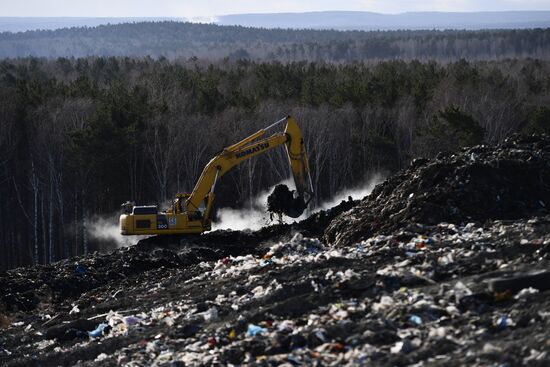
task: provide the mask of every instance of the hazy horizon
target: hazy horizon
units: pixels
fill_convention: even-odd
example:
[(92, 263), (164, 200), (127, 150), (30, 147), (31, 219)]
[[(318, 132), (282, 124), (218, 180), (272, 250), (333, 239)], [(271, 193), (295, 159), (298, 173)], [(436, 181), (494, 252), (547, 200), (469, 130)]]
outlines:
[(465, 12), (508, 11), (531, 11), (550, 10), (550, 2), (546, 0), (491, 0), (481, 3), (471, 0), (447, 1), (429, 0), (396, 0), (390, 1), (368, 0), (341, 0), (337, 2), (330, 0), (306, 0), (299, 2), (288, 0), (269, 0), (253, 3), (248, 0), (236, 0), (229, 2), (222, 0), (215, 0), (207, 2), (194, 0), (185, 1), (171, 0), (161, 0), (153, 2), (146, 0), (117, 0), (116, 2), (104, 0), (97, 0), (93, 2), (78, 2), (67, 0), (23, 0), (4, 4), (0, 17), (68, 17), (143, 18), (147, 17), (156, 18), (204, 18), (240, 14), (293, 13), (328, 11), (357, 11), (372, 12), (384, 14), (398, 14), (410, 12)]
[(174, 15), (132, 15), (128, 16), (122, 15), (102, 15), (100, 16), (88, 15), (6, 15), (0, 14), (0, 19), (34, 18), (39, 19), (88, 19), (92, 18), (97, 19), (136, 19), (140, 20), (167, 19), (180, 19), (189, 20), (203, 18), (210, 18), (214, 19), (220, 17), (239, 15), (271, 15), (321, 13), (329, 12), (366, 13), (370, 13), (382, 15), (401, 15), (415, 13), (455, 13), (459, 14), (476, 13), (500, 13), (523, 12), (545, 12), (550, 11), (550, 7), (547, 9), (532, 9), (510, 10), (466, 10), (462, 11), (458, 10), (453, 11), (437, 10), (424, 10), (406, 11), (390, 12), (363, 10), (352, 10), (340, 9), (318, 10), (290, 11), (271, 12), (267, 11), (247, 12), (230, 12), (221, 14), (211, 15), (184, 16)]
[(0, 32), (20, 32), (32, 30), (50, 30), (77, 27), (94, 27), (102, 25), (140, 22), (167, 21), (202, 23), (210, 23), (220, 25), (233, 25), (258, 28), (315, 29), (359, 30), (438, 29), (442, 30), (447, 29), (510, 29), (543, 28), (550, 27), (550, 11), (448, 12), (406, 12), (395, 14), (386, 14), (374, 12), (348, 11), (317, 11), (313, 12), (257, 13), (231, 14), (205, 18), (201, 17), (188, 18), (182, 17), (4, 17), (0, 17)]

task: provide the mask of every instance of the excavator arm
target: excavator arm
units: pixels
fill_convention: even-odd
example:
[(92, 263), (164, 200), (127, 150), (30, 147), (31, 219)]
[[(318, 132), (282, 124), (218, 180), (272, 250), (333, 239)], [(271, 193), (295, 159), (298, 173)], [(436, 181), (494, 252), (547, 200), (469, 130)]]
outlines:
[[(309, 171), (309, 167), (302, 134), (296, 122), (292, 117), (289, 116), (257, 132), (237, 143), (224, 149), (206, 165), (193, 191), (185, 203), (185, 207), (188, 213), (198, 211), (202, 203), (205, 203), (205, 210), (202, 217), (206, 219), (209, 217), (214, 199), (214, 191), (217, 180), (234, 167), (247, 160), (280, 146), (285, 145), (298, 195), (304, 203), (304, 208), (313, 195), (312, 185)], [(276, 133), (266, 138), (263, 138), (269, 130), (285, 122), (286, 127), (283, 133)]]
[[(298, 196), (292, 199), (292, 207), (285, 214), (294, 217), (300, 216), (313, 196), (313, 192), (307, 157), (302, 134), (296, 122), (292, 117), (288, 116), (246, 138), (239, 142), (224, 149), (209, 162), (205, 167), (191, 194), (177, 194), (171, 208), (163, 212), (159, 211), (157, 206), (137, 206), (129, 202), (123, 204), (123, 213), (119, 219), (121, 235), (181, 234), (199, 234), (211, 228), (210, 216), (215, 196), (215, 187), (218, 180), (231, 169), (248, 159), (267, 152), (284, 144), (286, 149)], [(283, 123), (287, 123), (284, 132), (277, 132), (266, 138), (267, 131)]]

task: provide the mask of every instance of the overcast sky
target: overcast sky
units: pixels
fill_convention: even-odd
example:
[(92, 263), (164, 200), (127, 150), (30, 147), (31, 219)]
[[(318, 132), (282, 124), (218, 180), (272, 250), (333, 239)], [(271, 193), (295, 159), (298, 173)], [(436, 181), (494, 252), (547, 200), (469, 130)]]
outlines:
[(0, 16), (20, 16), (24, 17), (35, 16), (131, 17), (197, 17), (202, 16), (209, 17), (217, 15), (244, 13), (293, 12), (332, 10), (345, 10), (368, 11), (387, 13), (397, 13), (409, 11), (484, 11), (507, 10), (550, 10), (550, 0), (458, 0), (454, 1), (444, 0), (0, 0)]

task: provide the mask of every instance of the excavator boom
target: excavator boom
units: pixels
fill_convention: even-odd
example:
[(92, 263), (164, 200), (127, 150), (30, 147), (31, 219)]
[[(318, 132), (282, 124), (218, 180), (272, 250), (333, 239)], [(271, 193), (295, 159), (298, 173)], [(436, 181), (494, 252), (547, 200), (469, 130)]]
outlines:
[[(210, 230), (211, 223), (210, 216), (215, 196), (214, 192), (217, 181), (227, 172), (244, 161), (269, 151), (280, 146), (285, 145), (298, 196), (296, 209), (292, 212), (294, 217), (299, 216), (312, 198), (313, 192), (308, 162), (301, 130), (296, 122), (292, 117), (288, 116), (240, 141), (224, 149), (217, 155), (210, 160), (203, 170), (191, 194), (178, 194), (175, 199), (173, 207), (165, 212), (155, 212), (155, 207), (142, 207), (125, 204), (127, 213), (120, 216), (120, 223), (121, 233), (125, 235), (142, 234), (195, 234)], [(266, 137), (267, 131), (286, 122), (285, 131)]]

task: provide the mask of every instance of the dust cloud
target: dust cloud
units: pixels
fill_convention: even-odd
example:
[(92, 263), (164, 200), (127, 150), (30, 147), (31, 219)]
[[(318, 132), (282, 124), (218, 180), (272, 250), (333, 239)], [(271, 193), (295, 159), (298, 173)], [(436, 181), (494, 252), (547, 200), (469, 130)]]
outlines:
[[(291, 189), (295, 189), (294, 185), (292, 180), (288, 179), (273, 185), (269, 190), (263, 191), (256, 197), (248, 208), (237, 209), (227, 208), (218, 209), (217, 220), (211, 224), (213, 230), (229, 229), (234, 230), (258, 230), (273, 223), (270, 219), (266, 210), (267, 206), (267, 198), (276, 186), (280, 184), (285, 184)], [(355, 200), (359, 200), (370, 194), (374, 187), (385, 179), (382, 174), (374, 174), (362, 184), (352, 188), (343, 190), (334, 195), (332, 198), (311, 209), (306, 211), (303, 215), (298, 218), (283, 217), (283, 223), (289, 223), (305, 219), (311, 214), (334, 207), (351, 196)]]
[(360, 200), (371, 193), (375, 186), (380, 183), (384, 181), (385, 176), (379, 173), (376, 173), (360, 185), (349, 189), (345, 189), (337, 193), (330, 199), (322, 203), (317, 207), (313, 211), (313, 213), (323, 210), (329, 209), (339, 204), (343, 201), (347, 201), (350, 196), (354, 200)]
[(114, 243), (119, 247), (125, 247), (134, 245), (141, 239), (148, 237), (149, 236), (125, 236), (121, 235), (119, 225), (119, 214), (107, 217), (95, 217), (86, 223), (87, 232), (91, 239), (94, 239), (100, 242), (109, 242)]
[[(236, 209), (230, 208), (222, 208), (217, 211), (217, 220), (212, 222), (212, 229), (215, 230), (229, 229), (234, 230), (244, 230), (248, 229), (253, 230), (258, 230), (270, 224), (271, 222), (266, 209), (267, 207), (267, 199), (275, 187), (280, 184), (286, 184), (289, 188), (294, 189), (294, 185), (292, 180), (288, 179), (280, 182), (266, 190), (261, 192), (258, 196), (254, 198), (251, 204), (249, 204), (247, 208)], [(291, 222), (290, 218), (285, 218), (282, 220)]]

